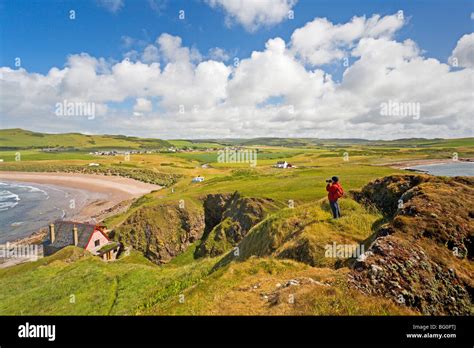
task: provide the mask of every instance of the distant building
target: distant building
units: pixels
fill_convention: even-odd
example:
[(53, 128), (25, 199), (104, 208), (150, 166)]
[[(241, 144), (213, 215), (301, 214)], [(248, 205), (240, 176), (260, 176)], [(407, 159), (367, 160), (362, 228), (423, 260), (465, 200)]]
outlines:
[(292, 164), (285, 161), (278, 161), (276, 165), (274, 166), (277, 168), (284, 168), (282, 169), (292, 168), (293, 166)]
[(204, 181), (204, 177), (199, 176), (194, 178), (193, 177), (192, 182), (202, 182)]
[(89, 163), (88, 166), (91, 167), (97, 167), (101, 165), (98, 163)]
[(49, 233), (43, 243), (44, 256), (52, 254), (67, 246), (73, 245), (84, 249), (101, 258), (106, 261), (116, 259), (118, 253), (120, 248), (120, 244), (110, 240), (105, 232), (106, 228), (103, 226), (92, 224), (80, 223), (69, 221), (63, 221), (59, 220), (49, 225)]
[(278, 161), (276, 165), (277, 168), (287, 168), (288, 164), (286, 161)]

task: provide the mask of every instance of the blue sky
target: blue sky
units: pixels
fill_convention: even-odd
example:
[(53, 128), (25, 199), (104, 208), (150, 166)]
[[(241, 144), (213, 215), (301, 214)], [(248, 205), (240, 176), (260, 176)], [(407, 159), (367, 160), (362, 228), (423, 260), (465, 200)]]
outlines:
[[(254, 50), (260, 50), (269, 38), (278, 36), (287, 40), (295, 29), (316, 17), (325, 17), (334, 23), (345, 23), (354, 16), (378, 14), (385, 15), (394, 13), (402, 8), (410, 23), (397, 34), (398, 39), (412, 38), (430, 56), (446, 62), (461, 35), (474, 31), (470, 13), (474, 11), (474, 1), (458, 0), (359, 1), (349, 0), (299, 0), (294, 8), (295, 18), (270, 28), (263, 28), (251, 34), (239, 25), (225, 27), (223, 11), (213, 9), (200, 0), (174, 0), (162, 1), (163, 7), (160, 13), (153, 11), (145, 0), (126, 1), (121, 9), (114, 14), (99, 5), (96, 0), (67, 1), (51, 0), (1, 0), (2, 11), (0, 20), (2, 27), (0, 65), (14, 67), (14, 58), (22, 57), (22, 66), (29, 71), (45, 73), (53, 66), (62, 67), (69, 54), (85, 52), (96, 57), (107, 57), (121, 60), (126, 49), (122, 43), (122, 37), (127, 36), (151, 43), (163, 32), (182, 37), (184, 46), (196, 46), (203, 53), (214, 47), (221, 47), (239, 57), (246, 57)], [(68, 17), (70, 9), (76, 10), (76, 19), (72, 22)], [(179, 10), (185, 10), (186, 20), (178, 20)]]
[[(457, 137), (474, 136), (472, 126), (474, 79), (474, 0), (379, 0), (365, 1), (343, 0), (159, 0), (0, 0), (0, 119), (2, 128), (19, 127), (37, 131), (123, 134), (167, 138), (209, 138), (272, 136), (289, 137), (324, 137), (384, 139), (415, 137)], [(57, 115), (57, 104), (65, 105), (68, 100), (76, 104), (94, 103), (95, 117)], [(382, 113), (385, 104), (420, 111), (417, 115)], [(184, 11), (184, 19), (179, 19), (180, 11)], [(287, 18), (290, 10), (295, 18)]]

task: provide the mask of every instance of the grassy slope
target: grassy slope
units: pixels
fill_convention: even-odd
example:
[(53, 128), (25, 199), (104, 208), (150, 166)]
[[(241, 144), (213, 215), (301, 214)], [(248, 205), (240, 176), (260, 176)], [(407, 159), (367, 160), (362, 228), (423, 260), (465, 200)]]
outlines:
[[(165, 266), (156, 266), (135, 252), (112, 263), (105, 263), (73, 247), (66, 248), (56, 254), (33, 263), (25, 264), (0, 271), (0, 314), (9, 315), (17, 314), (102, 315), (135, 314), (301, 314), (311, 315), (316, 314), (367, 314), (380, 315), (413, 313), (383, 299), (363, 296), (348, 289), (345, 279), (346, 269), (334, 270), (331, 264), (319, 264), (325, 268), (316, 268), (291, 260), (275, 259), (270, 252), (258, 258), (250, 257), (249, 250), (244, 258), (223, 264), (220, 257), (195, 260), (192, 256), (196, 245), (191, 245), (189, 249)], [(369, 231), (365, 231), (358, 237), (350, 236), (336, 224), (330, 223), (324, 206), (316, 206), (313, 211), (308, 210), (308, 214), (316, 214), (321, 220), (322, 225), (314, 229), (310, 228), (304, 233), (315, 238), (314, 243), (319, 243), (325, 238), (335, 238), (339, 240), (362, 240)], [(342, 225), (365, 223), (378, 219), (377, 215), (363, 214), (360, 207), (350, 207), (356, 203), (349, 202), (343, 205), (346, 209), (346, 221), (341, 221)], [(302, 286), (278, 288), (277, 284), (283, 284), (290, 279), (302, 279)], [(277, 213), (272, 221), (278, 220), (282, 224), (286, 224), (287, 214)], [(306, 209), (302, 207), (292, 212), (296, 216)], [(293, 304), (285, 300), (291, 295), (296, 298)], [(307, 283), (310, 279), (328, 284)], [(70, 303), (71, 295), (75, 295), (75, 303)], [(179, 301), (180, 295), (184, 295), (184, 303)]]
[[(184, 301), (180, 302), (178, 297), (171, 297), (156, 304), (147, 310), (144, 314), (173, 315), (352, 315), (391, 315), (414, 314), (412, 311), (399, 307), (384, 299), (363, 296), (359, 293), (348, 289), (345, 283), (345, 269), (335, 270), (324, 268), (313, 268), (303, 264), (288, 260), (278, 260), (271, 258), (252, 258), (242, 263), (233, 263), (211, 274), (202, 281), (183, 291)], [(292, 279), (308, 282), (297, 286), (284, 287), (285, 283)], [(310, 283), (309, 279), (326, 284)]]
[(71, 147), (83, 149), (104, 148), (126, 148), (133, 149), (142, 147), (145, 148), (158, 148), (172, 146), (168, 142), (157, 139), (144, 139), (140, 138), (115, 135), (85, 135), (77, 133), (55, 134), (40, 133), (28, 131), (20, 129), (2, 129), (0, 132), (0, 142), (2, 147), (21, 149), (51, 147)]
[[(200, 280), (209, 271), (212, 261), (206, 260), (181, 267), (158, 267), (139, 254), (134, 252), (118, 261), (108, 264), (73, 247), (68, 247), (54, 255), (35, 262), (18, 266), (0, 271), (3, 286), (0, 292), (0, 313), (4, 315), (23, 314), (52, 315), (104, 315), (137, 314), (169, 296), (177, 296), (183, 288), (191, 285)], [(75, 296), (75, 303), (71, 303), (71, 295)]]
[(371, 214), (351, 199), (341, 199), (340, 204), (343, 215), (339, 220), (332, 220), (329, 207), (326, 201), (306, 204), (298, 208), (282, 210), (254, 228), (239, 245), (240, 255), (238, 259), (243, 260), (255, 255), (260, 256), (273, 256), (281, 258), (290, 258), (299, 260), (316, 267), (334, 267), (337, 259), (325, 257), (325, 246), (333, 243), (340, 244), (356, 245), (361, 243), (374, 233), (382, 218), (381, 214), (375, 212)]

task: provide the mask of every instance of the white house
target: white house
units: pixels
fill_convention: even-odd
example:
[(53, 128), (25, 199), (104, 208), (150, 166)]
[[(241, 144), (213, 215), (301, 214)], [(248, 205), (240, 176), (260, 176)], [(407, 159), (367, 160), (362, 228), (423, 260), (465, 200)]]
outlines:
[(276, 165), (277, 168), (282, 168), (286, 169), (288, 166), (288, 162), (284, 161), (278, 161)]
[(194, 178), (193, 177), (192, 182), (202, 182), (204, 181), (204, 177), (199, 176)]

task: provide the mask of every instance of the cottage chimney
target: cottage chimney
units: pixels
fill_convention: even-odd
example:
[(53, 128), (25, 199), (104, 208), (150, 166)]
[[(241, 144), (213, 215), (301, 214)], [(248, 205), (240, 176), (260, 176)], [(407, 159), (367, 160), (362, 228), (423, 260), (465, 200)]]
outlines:
[(74, 246), (77, 246), (78, 244), (78, 230), (76, 225), (74, 225), (73, 230), (73, 236)]
[(53, 223), (49, 225), (50, 238), (51, 244), (54, 243), (55, 239), (55, 226)]

